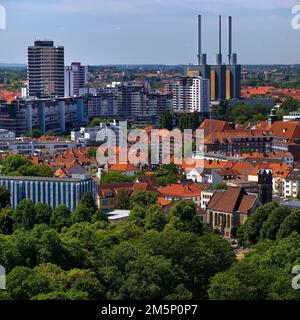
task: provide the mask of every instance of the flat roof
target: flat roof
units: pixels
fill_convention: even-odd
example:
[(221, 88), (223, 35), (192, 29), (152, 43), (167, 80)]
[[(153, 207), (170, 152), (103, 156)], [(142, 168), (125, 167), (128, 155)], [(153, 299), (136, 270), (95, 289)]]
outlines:
[(40, 181), (59, 182), (80, 182), (92, 180), (92, 178), (68, 178), (62, 178), (44, 177), (40, 177), (22, 176), (10, 176), (0, 175), (0, 180), (7, 180), (26, 181)]

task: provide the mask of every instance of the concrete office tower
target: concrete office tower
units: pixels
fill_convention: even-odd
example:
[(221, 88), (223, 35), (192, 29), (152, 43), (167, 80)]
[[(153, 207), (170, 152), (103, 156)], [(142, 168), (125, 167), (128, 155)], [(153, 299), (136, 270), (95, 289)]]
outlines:
[(30, 97), (46, 98), (49, 97), (64, 97), (64, 47), (55, 47), (53, 41), (35, 41), (33, 46), (28, 47), (28, 70), (29, 92)]
[(227, 100), (232, 99), (240, 99), (241, 95), (241, 65), (237, 64), (237, 55), (236, 53), (232, 53), (232, 18), (230, 15), (228, 18), (228, 61), (229, 63), (227, 67), (226, 74), (226, 98)]
[(88, 81), (88, 66), (84, 66), (79, 62), (74, 62), (71, 64), (72, 65), (65, 68), (65, 96), (67, 97), (78, 96), (79, 94), (79, 90), (85, 86), (83, 85), (86, 85)]
[(183, 77), (175, 84), (174, 84), (172, 89), (173, 93), (173, 108), (174, 112), (187, 113), (198, 112), (202, 114), (208, 114), (210, 106), (210, 79), (204, 79), (199, 76), (195, 76), (193, 77)]

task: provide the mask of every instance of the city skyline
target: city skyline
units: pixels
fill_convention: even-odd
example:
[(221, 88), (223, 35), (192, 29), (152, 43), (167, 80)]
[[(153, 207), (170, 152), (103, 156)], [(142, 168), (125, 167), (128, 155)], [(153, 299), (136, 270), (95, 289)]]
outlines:
[(236, 0), (215, 0), (211, 1), (203, 0), (199, 1), (189, 0), (183, 3), (177, 0), (156, 1), (112, 0), (108, 2), (91, 0), (86, 1), (48, 0), (37, 4), (36, 1), (25, 0), (21, 2), (13, 0), (4, 0), (0, 3), (6, 8), (7, 18), (7, 29), (0, 32), (0, 36), (4, 45), (0, 57), (0, 63), (26, 63), (26, 47), (38, 39), (46, 39), (53, 40), (58, 45), (64, 45), (66, 53), (66, 64), (76, 61), (91, 65), (124, 64), (167, 64), (171, 65), (196, 63), (197, 45), (197, 14), (203, 14), (203, 49), (208, 55), (208, 62), (211, 63), (215, 54), (218, 50), (218, 14), (222, 14), (224, 31), (222, 51), (225, 57), (227, 50), (226, 31), (227, 33), (226, 17), (231, 14), (234, 18), (233, 33), (233, 50), (239, 54), (239, 63), (246, 64), (293, 64), (300, 63), (300, 48), (297, 44), (299, 40), (300, 32), (292, 29), (291, 22), (293, 16), (291, 11), (293, 6), (298, 2), (294, 0), (283, 1), (271, 0), (262, 2), (240, 3)]

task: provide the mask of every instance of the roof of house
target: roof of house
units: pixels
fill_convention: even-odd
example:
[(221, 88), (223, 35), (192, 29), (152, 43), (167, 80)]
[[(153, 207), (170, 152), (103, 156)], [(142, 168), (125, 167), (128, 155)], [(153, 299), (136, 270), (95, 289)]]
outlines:
[(284, 163), (262, 163), (257, 165), (250, 171), (249, 175), (253, 176), (257, 176), (258, 171), (261, 169), (267, 169), (272, 170), (273, 178), (287, 178), (287, 177), (292, 169), (292, 166)]
[(211, 186), (210, 184), (198, 183), (189, 183), (185, 184), (173, 184), (163, 187), (158, 188), (158, 192), (163, 196), (169, 196), (178, 198), (182, 198), (195, 197), (200, 196), (202, 192), (206, 190)]
[(289, 180), (300, 181), (300, 167), (296, 167), (292, 169), (289, 174), (287, 178), (287, 180)]
[(205, 136), (211, 133), (211, 132), (215, 132), (217, 131), (221, 132), (225, 130), (232, 130), (233, 128), (229, 122), (220, 120), (212, 119), (205, 119), (201, 124), (199, 128), (200, 129), (204, 130), (204, 134)]
[(140, 171), (140, 168), (136, 167), (133, 165), (129, 163), (127, 164), (116, 164), (112, 165), (109, 167), (109, 171), (113, 171), (130, 172), (136, 172)]
[(258, 130), (227, 130), (223, 132), (218, 132), (218, 131), (210, 133), (204, 140), (205, 144), (230, 144), (234, 143), (233, 139), (245, 138), (266, 137), (270, 136), (270, 132), (266, 131)]
[(272, 134), (272, 136), (279, 138), (286, 139), (288, 144), (292, 144), (296, 142), (296, 138), (300, 141), (300, 126), (298, 121), (286, 121), (288, 122), (281, 121), (278, 121), (274, 122), (270, 130)]
[(258, 196), (252, 195), (248, 195), (244, 189), (240, 187), (230, 187), (224, 191), (219, 191), (215, 192), (207, 206), (208, 209), (213, 211), (230, 213), (239, 212), (247, 214), (254, 204)]

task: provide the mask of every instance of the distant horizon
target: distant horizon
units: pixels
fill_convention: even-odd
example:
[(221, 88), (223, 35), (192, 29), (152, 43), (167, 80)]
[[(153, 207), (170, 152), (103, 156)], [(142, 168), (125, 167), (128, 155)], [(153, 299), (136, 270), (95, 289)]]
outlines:
[[(198, 65), (196, 64), (171, 64), (151, 63), (143, 63), (139, 64), (129, 63), (127, 64), (122, 63), (118, 64), (85, 64), (91, 67), (100, 67), (104, 66), (108, 67), (121, 66), (138, 66), (136, 67), (143, 66), (156, 66), (175, 67), (184, 67), (194, 65)], [(269, 66), (299, 66), (300, 68), (300, 62), (298, 63), (277, 64), (241, 64), (242, 67)], [(7, 63), (3, 62), (5, 63), (0, 63), (0, 67), (2, 66), (6, 66), (27, 67), (27, 63)], [(65, 64), (66, 66), (69, 64)], [(76, 61), (79, 62), (81, 61)]]

